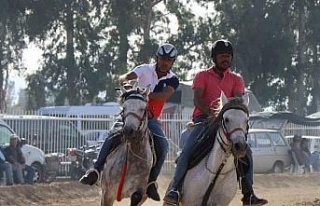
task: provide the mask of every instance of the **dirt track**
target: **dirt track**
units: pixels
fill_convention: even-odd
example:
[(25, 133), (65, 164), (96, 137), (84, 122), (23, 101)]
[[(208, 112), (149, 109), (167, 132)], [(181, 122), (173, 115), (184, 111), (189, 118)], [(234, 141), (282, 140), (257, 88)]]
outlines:
[[(53, 206), (78, 206), (99, 205), (99, 188), (97, 187), (84, 186), (77, 182), (56, 182), (49, 184), (39, 184), (31, 186), (27, 185), (21, 186), (0, 187), (0, 205), (3, 206), (7, 205), (24, 206), (28, 205)], [(257, 195), (269, 199), (269, 206), (320, 206), (320, 174), (309, 174), (307, 175), (255, 175), (255, 191)], [(160, 190), (162, 196), (169, 182), (169, 177), (162, 177), (159, 182)], [(239, 190), (236, 196), (230, 206), (237, 206), (241, 205), (240, 200), (242, 196)], [(149, 206), (160, 206), (162, 203), (155, 202), (149, 199), (144, 205)], [(127, 200), (125, 200), (115, 204), (117, 206), (128, 206), (129, 204)]]

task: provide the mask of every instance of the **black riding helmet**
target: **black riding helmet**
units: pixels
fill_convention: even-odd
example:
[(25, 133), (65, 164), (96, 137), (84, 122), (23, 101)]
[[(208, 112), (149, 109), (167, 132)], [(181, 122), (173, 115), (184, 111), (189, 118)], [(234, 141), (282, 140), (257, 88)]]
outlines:
[(222, 53), (228, 53), (232, 55), (233, 57), (233, 48), (231, 42), (227, 40), (222, 39), (215, 41), (213, 44), (211, 52), (211, 57), (214, 58), (215, 58), (216, 55)]
[(161, 57), (166, 57), (174, 59), (177, 57), (177, 51), (175, 47), (171, 44), (166, 43), (164, 44), (163, 44), (157, 49), (156, 56)]

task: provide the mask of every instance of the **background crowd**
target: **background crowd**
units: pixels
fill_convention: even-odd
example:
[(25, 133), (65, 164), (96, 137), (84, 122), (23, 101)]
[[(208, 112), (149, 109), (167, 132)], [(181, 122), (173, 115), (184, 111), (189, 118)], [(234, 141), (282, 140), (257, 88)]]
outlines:
[(12, 135), (10, 138), (10, 145), (4, 148), (0, 146), (0, 177), (1, 183), (5, 185), (22, 184), (33, 184), (35, 175), (35, 170), (30, 166), (25, 164), (25, 158), (22, 153), (21, 148), (22, 144), (21, 143), (21, 139), (16, 135)]

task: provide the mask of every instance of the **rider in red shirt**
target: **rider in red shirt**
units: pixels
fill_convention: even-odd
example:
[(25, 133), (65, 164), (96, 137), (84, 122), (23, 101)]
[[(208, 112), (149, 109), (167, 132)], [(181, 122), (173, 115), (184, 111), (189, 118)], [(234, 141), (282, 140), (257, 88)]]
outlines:
[[(245, 91), (245, 86), (243, 78), (238, 74), (232, 72), (230, 68), (233, 56), (233, 49), (231, 43), (226, 40), (219, 40), (214, 42), (211, 52), (211, 56), (214, 66), (196, 74), (192, 88), (194, 92), (194, 103), (193, 120), (195, 124), (194, 128), (187, 141), (178, 160), (176, 169), (172, 184), (168, 187), (168, 192), (164, 198), (164, 202), (173, 205), (179, 205), (180, 193), (190, 158), (194, 151), (200, 149), (195, 146), (197, 142), (197, 138), (206, 128), (207, 124), (205, 123), (207, 119), (212, 113), (212, 109), (217, 106), (217, 102), (222, 91), (229, 98), (242, 96)], [(245, 173), (241, 180), (243, 197), (242, 201), (244, 205), (262, 205), (267, 204), (267, 200), (261, 199), (255, 196), (252, 188), (253, 180), (252, 153), (249, 147), (247, 154), (250, 166), (243, 172)]]

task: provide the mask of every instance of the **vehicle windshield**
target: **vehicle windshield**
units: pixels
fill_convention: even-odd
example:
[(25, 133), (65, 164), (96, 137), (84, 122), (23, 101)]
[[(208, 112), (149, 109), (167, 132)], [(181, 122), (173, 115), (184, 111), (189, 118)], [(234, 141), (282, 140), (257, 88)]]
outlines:
[(5, 146), (9, 145), (10, 139), (10, 137), (13, 133), (8, 127), (4, 125), (0, 125), (0, 144), (1, 146)]

